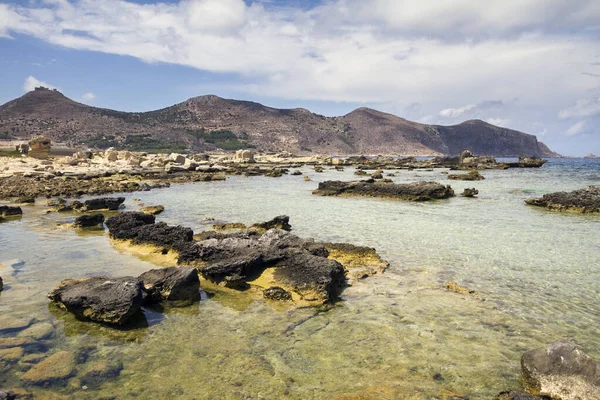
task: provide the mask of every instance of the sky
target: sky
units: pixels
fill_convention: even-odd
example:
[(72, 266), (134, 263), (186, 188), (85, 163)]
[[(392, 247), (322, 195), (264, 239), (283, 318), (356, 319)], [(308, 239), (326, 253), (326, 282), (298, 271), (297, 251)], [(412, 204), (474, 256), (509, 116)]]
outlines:
[(579, 156), (591, 153), (600, 155), (600, 1), (596, 0), (287, 0), (126, 0), (0, 0), (0, 105), (40, 85), (56, 88), (72, 99), (89, 105), (127, 111), (145, 111), (166, 107), (192, 97), (208, 94), (253, 101), (280, 108), (302, 107), (326, 116), (343, 115), (359, 107), (370, 107), (423, 123), (449, 125), (476, 118), (493, 124), (534, 134), (553, 150), (565, 155)]

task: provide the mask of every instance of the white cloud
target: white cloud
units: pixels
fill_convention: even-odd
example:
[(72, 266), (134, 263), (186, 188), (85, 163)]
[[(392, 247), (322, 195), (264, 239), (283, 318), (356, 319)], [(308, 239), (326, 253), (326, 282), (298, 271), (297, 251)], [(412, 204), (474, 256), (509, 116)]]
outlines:
[(581, 133), (585, 125), (585, 123), (584, 121), (580, 121), (571, 126), (566, 132), (567, 136), (572, 136)]
[(595, 97), (583, 99), (578, 100), (575, 104), (559, 112), (559, 119), (577, 118), (596, 116), (600, 115), (600, 96)]
[(32, 76), (28, 76), (30, 77), (27, 77), (24, 83), (24, 90), (27, 92), (32, 91), (37, 87), (38, 87), (42, 86), (51, 89), (55, 89), (56, 87), (52, 85), (45, 82), (41, 81), (36, 78)]
[(458, 117), (462, 115), (466, 112), (474, 109), (477, 106), (474, 104), (470, 104), (459, 108), (450, 108), (444, 109), (440, 111), (440, 116), (445, 117), (454, 117), (452, 118)]
[(182, 7), (187, 15), (186, 21), (191, 30), (225, 34), (236, 31), (245, 24), (246, 15), (246, 4), (241, 0), (189, 0), (181, 3)]
[(506, 127), (510, 121), (509, 119), (503, 118), (489, 118), (485, 121), (493, 125), (499, 126)]
[(87, 101), (91, 101), (95, 99), (95, 94), (91, 92), (86, 92), (88, 93), (85, 93), (81, 96), (83, 100)]

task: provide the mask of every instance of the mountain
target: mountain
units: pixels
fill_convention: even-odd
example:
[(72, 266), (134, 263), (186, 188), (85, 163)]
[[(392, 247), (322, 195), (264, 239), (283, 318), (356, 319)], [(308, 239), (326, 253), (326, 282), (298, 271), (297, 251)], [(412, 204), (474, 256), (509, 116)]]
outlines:
[(325, 154), (349, 154), (456, 155), (466, 148), (479, 155), (510, 156), (526, 155), (545, 156), (557, 156), (533, 135), (495, 126), (479, 120), (468, 121), (452, 126), (426, 125), (367, 108), (360, 108), (340, 117), (327, 117), (313, 113), (305, 109), (276, 109), (252, 102), (225, 99), (212, 95), (196, 97), (164, 109), (146, 112), (123, 112), (89, 106), (73, 101), (54, 89), (38, 88), (0, 107), (0, 138), (16, 138), (25, 139), (38, 135), (44, 135), (59, 143), (75, 146), (86, 146), (104, 148), (112, 146), (134, 150), (194, 150), (235, 149), (253, 147), (267, 151), (311, 152)]

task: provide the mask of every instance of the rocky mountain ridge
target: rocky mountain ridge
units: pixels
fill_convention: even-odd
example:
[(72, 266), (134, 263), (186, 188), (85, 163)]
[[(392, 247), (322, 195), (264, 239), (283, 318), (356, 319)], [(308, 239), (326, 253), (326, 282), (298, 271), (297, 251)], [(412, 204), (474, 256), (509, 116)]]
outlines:
[(450, 126), (430, 125), (409, 121), (394, 115), (367, 108), (360, 108), (340, 117), (325, 117), (300, 108), (292, 109), (276, 109), (252, 102), (225, 99), (212, 95), (196, 97), (160, 110), (145, 112), (124, 112), (88, 106), (74, 101), (55, 90), (37, 88), (23, 96), (0, 106), (0, 139), (26, 139), (42, 134), (57, 142), (69, 145), (99, 148), (115, 147), (133, 150), (166, 151), (191, 149), (197, 151), (224, 149), (256, 148), (265, 151), (287, 151), (295, 153), (345, 154), (456, 155), (467, 148), (480, 155), (505, 156), (532, 155), (549, 157), (557, 156), (533, 135), (495, 126), (477, 119)]

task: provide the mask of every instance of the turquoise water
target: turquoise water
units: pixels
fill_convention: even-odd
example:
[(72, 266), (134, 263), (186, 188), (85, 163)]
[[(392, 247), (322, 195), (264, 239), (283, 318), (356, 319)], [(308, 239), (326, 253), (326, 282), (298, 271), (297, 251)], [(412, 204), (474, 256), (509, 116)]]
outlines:
[[(46, 389), (26, 388), (37, 393), (53, 393), (80, 398), (136, 398), (261, 399), (413, 398), (417, 399), (446, 398), (458, 394), (484, 400), (505, 389), (519, 386), (519, 358), (524, 351), (561, 339), (577, 343), (598, 360), (600, 354), (600, 216), (561, 214), (525, 206), (524, 199), (553, 191), (577, 189), (600, 182), (600, 161), (555, 159), (538, 169), (483, 170), (484, 182), (448, 181), (442, 168), (431, 171), (395, 171), (394, 182), (433, 180), (452, 185), (458, 195), (466, 187), (476, 187), (480, 193), (477, 199), (456, 198), (430, 203), (415, 203), (377, 199), (317, 197), (310, 194), (320, 180), (354, 180), (353, 169), (316, 173), (307, 167), (302, 170), (314, 180), (305, 183), (301, 176), (267, 177), (228, 177), (227, 181), (177, 185), (165, 190), (127, 194), (126, 208), (137, 209), (136, 197), (148, 205), (161, 204), (167, 209), (157, 220), (192, 227), (195, 232), (210, 228), (209, 217), (221, 221), (252, 223), (286, 213), (297, 235), (374, 247), (392, 264), (386, 273), (363, 280), (345, 290), (342, 301), (325, 313), (309, 309), (280, 309), (243, 293), (219, 293), (191, 307), (148, 314), (149, 327), (123, 333), (81, 322), (49, 306), (45, 294), (62, 279), (96, 275), (137, 275), (156, 266), (114, 249), (103, 232), (81, 235), (67, 229), (57, 229), (57, 224), (74, 220), (72, 215), (44, 214), (41, 206), (25, 206), (23, 219), (0, 225), (0, 274), (9, 288), (0, 295), (0, 315), (50, 321), (57, 327), (52, 338), (44, 342), (48, 353), (63, 349), (85, 353), (89, 360), (113, 357), (124, 362), (120, 377), (107, 379), (99, 386), (85, 388), (78, 373), (64, 386), (53, 385)], [(27, 367), (19, 363), (4, 366), (0, 388), (24, 387), (18, 377)], [(480, 292), (476, 299), (440, 289), (449, 280)], [(9, 264), (25, 262), (16, 269)]]

